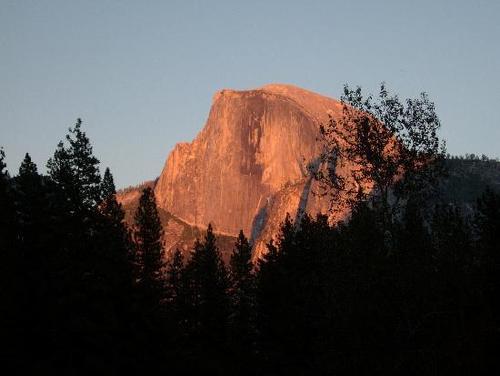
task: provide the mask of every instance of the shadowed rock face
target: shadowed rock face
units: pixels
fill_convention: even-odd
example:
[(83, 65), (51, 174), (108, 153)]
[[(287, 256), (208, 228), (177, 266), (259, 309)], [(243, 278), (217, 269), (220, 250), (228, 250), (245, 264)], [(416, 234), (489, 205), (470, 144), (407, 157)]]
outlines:
[(327, 211), (328, 202), (310, 193), (314, 185), (307, 173), (307, 165), (318, 158), (320, 147), (317, 138), (319, 134), (319, 123), (328, 121), (328, 114), (340, 115), (341, 105), (338, 101), (289, 85), (268, 85), (259, 89), (246, 91), (223, 90), (215, 94), (206, 125), (193, 142), (177, 144), (169, 156), (155, 188), (158, 206), (189, 224), (203, 228), (211, 222), (218, 233), (236, 236), (240, 229), (254, 239), (256, 257), (264, 250), (264, 243), (274, 235), (287, 212), (296, 218), (299, 207), (312, 214)]

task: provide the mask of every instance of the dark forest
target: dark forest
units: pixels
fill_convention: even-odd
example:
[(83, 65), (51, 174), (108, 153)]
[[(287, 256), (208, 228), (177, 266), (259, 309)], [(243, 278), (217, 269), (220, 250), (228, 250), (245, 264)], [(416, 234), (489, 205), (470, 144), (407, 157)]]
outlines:
[[(299, 374), (364, 375), (457, 375), (490, 374), (499, 367), (500, 331), (500, 193), (485, 186), (472, 205), (463, 206), (438, 197), (436, 189), (447, 174), (446, 166), (451, 163), (435, 133), (440, 124), (427, 97), (401, 104), (381, 87), (380, 102), (369, 102), (358, 90), (344, 89), (345, 116), (322, 126), (325, 169), (314, 172), (325, 190), (317, 194), (331, 194), (333, 206), (349, 206), (351, 215), (340, 223), (330, 224), (326, 215), (287, 217), (262, 258), (252, 264), (252, 244), (241, 231), (228, 263), (223, 263), (213, 227), (209, 224), (204, 236), (194, 243), (188, 258), (179, 251), (167, 258), (164, 253), (164, 236), (152, 188), (144, 187), (132, 225), (126, 224), (109, 168), (102, 175), (90, 141), (78, 120), (47, 164), (47, 175), (41, 174), (27, 153), (17, 173), (8, 173), (2, 150), (0, 157), (0, 323), (3, 347), (0, 357), (3, 374), (215, 374), (282, 375)], [(338, 180), (334, 170), (339, 157), (361, 163), (350, 182)]]

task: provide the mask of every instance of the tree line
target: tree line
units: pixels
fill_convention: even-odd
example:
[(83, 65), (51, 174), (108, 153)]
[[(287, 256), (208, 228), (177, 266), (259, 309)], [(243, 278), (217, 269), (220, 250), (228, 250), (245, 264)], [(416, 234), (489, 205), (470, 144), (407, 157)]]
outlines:
[[(27, 153), (15, 177), (7, 173), (3, 150), (0, 154), (0, 288), (2, 340), (7, 350), (1, 353), (3, 370), (8, 373), (121, 374), (125, 373), (282, 375), (287, 374), (488, 374), (497, 366), (500, 341), (500, 194), (486, 189), (472, 210), (465, 212), (458, 206), (428, 200), (439, 166), (425, 167), (421, 161), (439, 162), (440, 150), (431, 133), (438, 124), (426, 97), (405, 107), (395, 98), (382, 91), (383, 108), (361, 99), (361, 93), (346, 88), (346, 122), (333, 121), (322, 129), (329, 154), (319, 179), (332, 189), (349, 191), (350, 216), (335, 226), (326, 215), (302, 216), (295, 222), (287, 215), (276, 238), (267, 244), (267, 253), (253, 265), (251, 244), (241, 231), (237, 239), (228, 265), (222, 261), (213, 229), (210, 224), (203, 239), (196, 240), (186, 260), (178, 249), (167, 260), (163, 245), (164, 236), (152, 188), (144, 188), (131, 227), (126, 226), (109, 168), (101, 175), (91, 144), (78, 119), (47, 164), (47, 175), (41, 175)], [(400, 123), (410, 124), (411, 117), (421, 132), (411, 132), (414, 143), (423, 140), (427, 148), (406, 140), (406, 154), (389, 154)], [(359, 186), (345, 187), (333, 167), (341, 156), (365, 163), (352, 173)], [(340, 124), (358, 139), (337, 143), (328, 135), (338, 134)], [(379, 118), (394, 126), (390, 135), (379, 129)], [(369, 115), (367, 119), (349, 112), (357, 104)], [(371, 192), (363, 191), (366, 181), (371, 181)], [(402, 166), (409, 174), (400, 182)]]
[[(248, 326), (254, 302), (254, 279), (250, 244), (241, 232), (229, 265), (223, 264), (212, 227), (208, 227), (205, 238), (195, 243), (189, 260), (185, 260), (178, 249), (168, 261), (164, 253), (164, 236), (152, 187), (143, 188), (132, 227), (125, 225), (123, 208), (117, 201), (113, 177), (108, 167), (101, 177), (98, 159), (94, 156), (91, 144), (79, 119), (47, 163), (47, 175), (42, 175), (27, 153), (15, 177), (6, 170), (4, 151), (0, 149), (0, 249), (1, 253), (0, 288), (2, 340), (8, 351), (2, 352), (2, 368), (8, 373), (45, 373), (84, 374), (105, 372), (109, 374), (167, 372), (186, 374), (195, 370), (219, 373), (249, 365), (242, 351), (254, 330)], [(253, 341), (247, 349), (254, 352)]]

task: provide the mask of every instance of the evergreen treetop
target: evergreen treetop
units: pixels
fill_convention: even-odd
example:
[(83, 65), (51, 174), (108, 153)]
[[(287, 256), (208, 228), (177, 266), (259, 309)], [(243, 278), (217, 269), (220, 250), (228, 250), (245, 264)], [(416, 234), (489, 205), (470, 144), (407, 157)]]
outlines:
[(53, 157), (48, 160), (47, 167), (50, 176), (53, 180), (67, 196), (76, 210), (81, 210), (90, 209), (100, 202), (100, 188), (101, 178), (99, 172), (99, 160), (94, 156), (91, 144), (89, 139), (81, 128), (81, 119), (77, 119), (75, 126), (69, 129), (66, 139), (69, 145), (66, 147), (62, 141), (59, 143)]
[(21, 176), (29, 176), (38, 175), (37, 165), (33, 162), (29, 154), (27, 152), (20, 166), (18, 175)]
[(235, 244), (234, 250), (231, 256), (230, 263), (231, 277), (233, 281), (239, 281), (243, 279), (248, 278), (253, 268), (253, 264), (251, 259), (252, 255), (252, 250), (250, 245), (242, 230), (240, 230), (238, 237)]
[(150, 187), (146, 187), (143, 191), (139, 201), (139, 205), (135, 214), (135, 221), (134, 240), (136, 244), (136, 257), (138, 278), (140, 283), (148, 292), (155, 301), (159, 301), (160, 297), (164, 292), (165, 287), (165, 278), (164, 271), (165, 263), (164, 258), (163, 237), (164, 233), (156, 205), (155, 196), (153, 191)]

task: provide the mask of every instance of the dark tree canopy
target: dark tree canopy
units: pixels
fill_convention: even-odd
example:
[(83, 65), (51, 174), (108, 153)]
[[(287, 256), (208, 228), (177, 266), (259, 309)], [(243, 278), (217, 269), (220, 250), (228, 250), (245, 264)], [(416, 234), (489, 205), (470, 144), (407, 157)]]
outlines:
[(185, 269), (189, 306), (187, 318), (189, 323), (187, 331), (195, 346), (194, 351), (209, 372), (219, 373), (223, 369), (224, 359), (219, 355), (227, 351), (225, 347), (227, 338), (229, 307), (227, 292), (228, 286), (228, 278), (227, 271), (216, 243), (216, 238), (211, 224), (209, 224), (203, 241), (196, 241)]
[(228, 278), (226, 268), (222, 260), (220, 252), (216, 244), (216, 238), (210, 223), (203, 242), (196, 241), (192, 251), (191, 257), (186, 267), (192, 292), (193, 305), (199, 318), (202, 331), (206, 330), (209, 332), (224, 328), (227, 310), (226, 292), (228, 285)]
[(22, 177), (25, 176), (33, 176), (38, 175), (38, 172), (36, 164), (32, 161), (30, 156), (27, 152), (20, 166), (18, 175)]
[(61, 141), (58, 145), (53, 157), (48, 161), (47, 166), (48, 171), (51, 178), (67, 196), (76, 211), (89, 210), (100, 201), (100, 188), (101, 178), (99, 172), (99, 161), (93, 154), (92, 148), (89, 139), (81, 128), (81, 119), (77, 119), (75, 126), (69, 129), (68, 135), (66, 136), (67, 146)]
[[(181, 303), (180, 301), (183, 297), (184, 279), (183, 281), (184, 265), (184, 258), (182, 252), (178, 249), (176, 249), (173, 256), (168, 264), (167, 275), (167, 281), (170, 292), (170, 300), (172, 304), (177, 305)], [(175, 309), (180, 309), (180, 307), (175, 307)]]
[[(331, 117), (329, 122), (321, 127), (324, 150), (322, 157), (323, 165), (316, 174), (317, 179), (323, 184), (324, 193), (332, 195), (333, 207), (341, 209), (347, 206), (352, 207), (358, 203), (370, 199), (373, 204), (383, 207), (386, 215), (390, 217), (397, 211), (401, 200), (416, 199), (418, 194), (431, 189), (442, 172), (442, 161), (445, 155), (444, 143), (440, 142), (437, 133), (440, 127), (440, 122), (435, 110), (435, 106), (424, 92), (419, 98), (402, 101), (397, 95), (391, 95), (382, 83), (377, 100), (370, 96), (364, 96), (359, 86), (354, 90), (346, 85), (341, 99), (343, 108), (341, 117), (337, 119)], [(353, 167), (345, 177), (338, 172), (349, 164)]]
[(151, 188), (147, 187), (142, 192), (139, 202), (139, 206), (135, 214), (135, 221), (134, 240), (136, 244), (136, 254), (137, 276), (139, 283), (145, 290), (145, 295), (158, 304), (164, 296), (165, 282), (165, 265), (163, 239), (163, 230), (156, 205), (155, 195)]
[(231, 301), (230, 332), (230, 341), (234, 355), (239, 365), (238, 370), (245, 370), (252, 365), (248, 365), (256, 360), (253, 354), (255, 350), (255, 327), (256, 323), (255, 310), (255, 294), (256, 284), (252, 259), (252, 248), (242, 230), (240, 231), (231, 256), (229, 265), (230, 285), (229, 294)]
[(113, 177), (111, 173), (109, 168), (106, 168), (105, 171), (102, 181), (101, 186), (101, 196), (103, 200), (105, 200), (112, 196), (116, 194), (116, 190)]
[(247, 239), (242, 231), (240, 231), (232, 254), (230, 260), (230, 273), (233, 284), (236, 288), (240, 288), (239, 283), (243, 284), (247, 282), (251, 277), (253, 266), (252, 259), (252, 249)]
[[(153, 187), (142, 190), (133, 224), (126, 225), (110, 169), (100, 178), (98, 161), (79, 120), (48, 163), (48, 176), (41, 175), (27, 153), (15, 177), (7, 173), (4, 152), (0, 149), (0, 325), (5, 350), (0, 353), (0, 369), (5, 374), (57, 374), (80, 375), (102, 374), (333, 375), (449, 375), (498, 374), (500, 334), (500, 195), (479, 182), (471, 194), (478, 201), (423, 202), (440, 172), (441, 145), (435, 136), (440, 122), (426, 96), (402, 103), (383, 88), (378, 101), (362, 98), (361, 91), (345, 88), (344, 117), (323, 127), (326, 145), (321, 178), (334, 199), (340, 190), (348, 196), (340, 205), (351, 205), (351, 216), (332, 226), (327, 215), (286, 215), (277, 236), (267, 244), (267, 252), (253, 265), (252, 246), (241, 231), (237, 237), (228, 266), (222, 260), (214, 228), (209, 224), (203, 239), (196, 241), (188, 256), (175, 247), (164, 249), (164, 235)], [(343, 160), (357, 166), (345, 180), (335, 176)], [(474, 157), (471, 164), (492, 163)], [(378, 195), (370, 193), (371, 183)]]
[(101, 194), (102, 200), (99, 205), (99, 208), (101, 213), (112, 227), (118, 231), (123, 233), (121, 236), (126, 236), (127, 234), (124, 221), (125, 215), (121, 206), (116, 199), (116, 191), (113, 176), (107, 167), (101, 184)]

